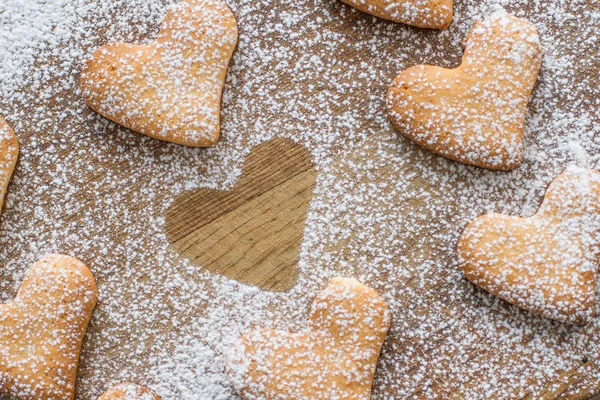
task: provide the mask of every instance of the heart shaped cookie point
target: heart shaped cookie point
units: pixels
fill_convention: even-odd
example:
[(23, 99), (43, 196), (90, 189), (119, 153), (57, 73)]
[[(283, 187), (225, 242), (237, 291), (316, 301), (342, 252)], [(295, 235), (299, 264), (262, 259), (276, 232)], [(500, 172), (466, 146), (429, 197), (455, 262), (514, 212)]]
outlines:
[(98, 49), (82, 70), (81, 79), (82, 92), (88, 105), (97, 112), (120, 125), (154, 138), (194, 147), (204, 147), (216, 145), (220, 134), (220, 111), (221, 95), (229, 62), (237, 43), (238, 32), (236, 20), (229, 8), (220, 0), (187, 0), (178, 4), (167, 14), (155, 42), (149, 45), (136, 45), (120, 43), (110, 44)]
[(598, 264), (600, 260), (600, 172), (592, 170), (570, 167), (550, 184), (540, 209), (534, 216), (527, 218), (512, 217), (500, 214), (489, 214), (478, 218), (466, 228), (459, 241), (457, 250), (459, 263), (467, 279), (491, 293), (519, 307), (532, 311), (549, 318), (584, 325), (593, 315)]
[(153, 392), (146, 388), (142, 386), (132, 383), (123, 383), (113, 387), (106, 392), (97, 399), (100, 400), (160, 400), (160, 397)]
[(453, 11), (453, 0), (341, 0), (345, 3), (364, 12), (368, 13), (381, 18), (422, 28), (444, 29), (448, 27), (452, 21)]
[(73, 399), (79, 355), (85, 332), (97, 299), (97, 291), (94, 279), (88, 268), (77, 259), (62, 255), (49, 255), (33, 265), (28, 271), (14, 301), (0, 305), (0, 395), (4, 394), (19, 399), (47, 400), (52, 399)]
[(167, 213), (166, 231), (173, 248), (199, 266), (241, 282), (258, 286), (266, 290), (285, 291), (294, 286), (298, 277), (298, 262), (305, 224), (317, 176), (310, 152), (303, 146), (286, 139), (275, 139), (254, 148), (244, 163), (242, 175), (235, 187), (226, 192), (202, 188), (182, 195), (175, 199)]
[(404, 135), (422, 147), (445, 157), (462, 163), (495, 170), (510, 170), (519, 167), (523, 159), (523, 140), (524, 124), (528, 101), (535, 84), (541, 64), (541, 45), (537, 31), (533, 25), (526, 21), (499, 11), (480, 23), (475, 24), (470, 35), (461, 65), (454, 70), (424, 65), (412, 67), (404, 71), (395, 79), (388, 92), (387, 101), (388, 115), (395, 127)]
[(244, 399), (282, 400), (287, 399), (329, 399), (368, 400), (380, 351), (390, 326), (390, 313), (383, 299), (373, 290), (353, 279), (334, 278), (326, 289), (319, 294), (314, 301), (310, 313), (308, 330), (298, 333), (267, 329), (258, 330), (244, 336), (229, 360), (228, 373), (235, 388)]

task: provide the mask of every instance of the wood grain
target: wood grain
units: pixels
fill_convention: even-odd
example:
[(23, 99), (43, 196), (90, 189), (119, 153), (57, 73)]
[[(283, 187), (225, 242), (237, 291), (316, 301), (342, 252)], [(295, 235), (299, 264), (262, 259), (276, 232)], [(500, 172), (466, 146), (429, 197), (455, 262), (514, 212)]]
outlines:
[(247, 158), (240, 181), (233, 190), (226, 192), (207, 189), (201, 189), (185, 193), (175, 199), (167, 214), (166, 231), (173, 248), (196, 265), (240, 282), (255, 285), (267, 290), (282, 291), (290, 289), (298, 279), (297, 262), (309, 205), (316, 182), (316, 173), (309, 152), (302, 146), (285, 139), (274, 139), (255, 148)]
[[(400, 69), (423, 63), (447, 67), (459, 64), (462, 54), (456, 43), (464, 37), (472, 2), (456, 2), (457, 18), (445, 33), (421, 30), (387, 22), (356, 11), (339, 1), (298, 4), (291, 2), (236, 2), (241, 36), (248, 40), (234, 58), (225, 92), (229, 100), (222, 113), (223, 136), (215, 150), (195, 151), (153, 140), (110, 124), (85, 107), (76, 85), (79, 60), (66, 74), (60, 60), (50, 61), (52, 70), (62, 73), (46, 86), (24, 87), (27, 102), (0, 97), (4, 115), (15, 129), (24, 150), (8, 192), (7, 206), (2, 216), (2, 264), (23, 263), (0, 268), (0, 298), (11, 299), (32, 253), (50, 250), (57, 245), (62, 252), (80, 256), (93, 270), (101, 295), (81, 353), (76, 399), (94, 399), (113, 383), (131, 379), (159, 391), (156, 360), (162, 349), (176, 355), (180, 337), (194, 333), (192, 323), (202, 320), (220, 280), (205, 279), (208, 274), (184, 275), (192, 287), (163, 285), (177, 283), (182, 269), (170, 252), (164, 253), (162, 236), (165, 207), (182, 188), (226, 181), (223, 171), (241, 164), (237, 150), (250, 148), (265, 133), (306, 141), (313, 153), (328, 158), (356, 153), (345, 166), (320, 169), (320, 179), (334, 181), (349, 176), (356, 185), (389, 184), (389, 196), (367, 199), (375, 214), (352, 212), (331, 217), (318, 207), (311, 208), (311, 220), (326, 217), (335, 228), (353, 233), (349, 238), (325, 238), (321, 244), (328, 251), (306, 252), (307, 265), (359, 276), (371, 287), (388, 296), (402, 312), (395, 318), (380, 360), (372, 399), (398, 398), (398, 390), (406, 381), (422, 382), (411, 398), (457, 399), (472, 385), (490, 381), (491, 397), (516, 385), (501, 374), (493, 384), (484, 370), (465, 376), (455, 360), (466, 353), (470, 361), (493, 366), (487, 369), (513, 370), (527, 382), (547, 386), (546, 399), (586, 399), (600, 392), (598, 360), (583, 348), (580, 362), (563, 356), (560, 343), (570, 342), (571, 329), (557, 325), (551, 346), (567, 367), (542, 381), (529, 368), (528, 354), (515, 350), (502, 352), (481, 330), (467, 329), (473, 317), (466, 311), (481, 308), (489, 318), (510, 306), (488, 311), (492, 299), (484, 294), (450, 297), (461, 286), (461, 294), (476, 291), (452, 269), (453, 250), (445, 238), (459, 230), (446, 203), (458, 203), (458, 193), (439, 192), (423, 174), (438, 167), (437, 178), (454, 181), (456, 166), (421, 149), (399, 136), (380, 150), (382, 140), (397, 135), (391, 124), (385, 124), (385, 92)], [(260, 174), (248, 174), (253, 163), (250, 155), (237, 186), (230, 192), (203, 190), (188, 192), (175, 200), (167, 218), (169, 240), (179, 242), (211, 222), (206, 216), (230, 218), (245, 205), (238, 198), (243, 179), (257, 180), (284, 168), (295, 170), (285, 157), (274, 162), (255, 161)], [(600, 83), (597, 43), (581, 35), (581, 26), (593, 19), (584, 15), (565, 24), (560, 17), (542, 23), (548, 32), (560, 31), (563, 42), (580, 43), (571, 50), (560, 47), (556, 57), (575, 60), (573, 74), (590, 89), (582, 93), (581, 113), (600, 123), (593, 91)], [(81, 52), (87, 54), (102, 45), (124, 37), (139, 44), (155, 38), (161, 18), (149, 26), (145, 10), (119, 3), (94, 17), (94, 39)], [(273, 57), (260, 92), (249, 98), (248, 88), (257, 83), (255, 69), (241, 68), (253, 49), (285, 49), (293, 54), (285, 59), (291, 65), (301, 65), (306, 55), (321, 54), (327, 68), (334, 66), (348, 84), (343, 93), (326, 69), (317, 65), (299, 75), (278, 67), (281, 59)], [(256, 20), (268, 27), (286, 12), (306, 14), (318, 27), (301, 40), (293, 40), (278, 29), (257, 29)], [(296, 263), (266, 283), (253, 283), (283, 291), (296, 279)], [(507, 10), (530, 18), (545, 2), (507, 2)], [(568, 112), (572, 91), (559, 90), (556, 113)], [(194, 257), (199, 248), (191, 246), (189, 256), (172, 247), (203, 270), (207, 256)], [(332, 52), (327, 40), (318, 40), (323, 32), (343, 39)], [(340, 201), (339, 195), (317, 192), (318, 204)], [(377, 166), (382, 150), (398, 155), (394, 162)], [(235, 279), (256, 281), (256, 269), (248, 268)], [(301, 99), (297, 107), (270, 108), (271, 104), (287, 105), (288, 95)], [(359, 66), (364, 62), (380, 79), (365, 79)], [(410, 333), (430, 327), (431, 337), (425, 342)], [(533, 133), (526, 137), (526, 146), (534, 148), (543, 140)], [(376, 250), (389, 241), (386, 252), (369, 251), (369, 244), (377, 241)], [(463, 349), (453, 344), (467, 335), (473, 338)], [(272, 302), (276, 323), (287, 321)], [(589, 15), (600, 8), (597, 1), (589, 0)], [(314, 113), (325, 108), (330, 121)], [(552, 71), (545, 69), (542, 78), (553, 80)], [(392, 217), (399, 228), (386, 231)], [(307, 268), (306, 280), (314, 283), (314, 274)], [(215, 336), (223, 335), (223, 325), (215, 326)], [(194, 200), (210, 194), (214, 202)], [(320, 25), (315, 22), (325, 15), (332, 18)], [(532, 344), (540, 337), (538, 328), (531, 336)], [(374, 224), (357, 228), (357, 222), (370, 221)], [(481, 177), (477, 170), (461, 176)], [(254, 200), (262, 193), (244, 194)], [(404, 359), (393, 359), (394, 354), (406, 354)], [(357, 152), (371, 144), (373, 151)], [(410, 186), (392, 190), (408, 181)], [(531, 104), (532, 115), (540, 111)], [(591, 326), (590, 337), (599, 330)], [(245, 191), (253, 190), (246, 180)], [(60, 157), (48, 157), (58, 150)], [(365, 171), (374, 162), (374, 171)], [(78, 234), (68, 238), (63, 232)]]

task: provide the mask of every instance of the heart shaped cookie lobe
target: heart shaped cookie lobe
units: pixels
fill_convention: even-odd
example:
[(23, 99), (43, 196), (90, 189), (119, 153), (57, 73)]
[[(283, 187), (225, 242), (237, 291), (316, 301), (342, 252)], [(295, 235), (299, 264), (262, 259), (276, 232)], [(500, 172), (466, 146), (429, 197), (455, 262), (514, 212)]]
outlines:
[(475, 25), (470, 34), (461, 66), (453, 70), (424, 65), (412, 67), (402, 72), (392, 83), (387, 96), (388, 115), (394, 126), (405, 136), (424, 148), (450, 159), (466, 164), (496, 170), (510, 170), (519, 167), (523, 159), (523, 131), (528, 101), (534, 87), (541, 64), (541, 46), (538, 33), (534, 26), (528, 22), (502, 12), (497, 12), (484, 21)]
[(28, 400), (73, 399), (79, 355), (85, 332), (97, 299), (97, 291), (94, 279), (88, 268), (77, 259), (62, 255), (49, 255), (33, 265), (28, 271), (14, 301), (0, 306), (0, 394)]
[(453, 0), (341, 0), (345, 3), (362, 11), (381, 18), (422, 28), (444, 29), (448, 27), (452, 21), (453, 11)]
[(113, 387), (106, 392), (97, 399), (100, 400), (160, 400), (160, 397), (148, 389), (142, 386), (132, 383), (123, 383)]
[(19, 152), (19, 148), (18, 141), (13, 131), (6, 121), (0, 117), (0, 210), (2, 207), (6, 191), (17, 161)]
[(188, 0), (175, 5), (165, 18), (155, 43), (144, 46), (120, 43), (109, 44), (97, 50), (83, 68), (80, 81), (83, 95), (88, 105), (103, 116), (125, 127), (154, 138), (194, 147), (204, 147), (216, 145), (220, 134), (220, 110), (221, 96), (229, 62), (237, 43), (238, 32), (236, 20), (229, 8), (221, 0)]
[(571, 167), (553, 181), (547, 191), (541, 207), (533, 217), (521, 218), (497, 214), (489, 214), (478, 218), (467, 227), (460, 238), (457, 250), (459, 263), (467, 279), (489, 292), (521, 308), (532, 311), (549, 318), (584, 325), (593, 315), (598, 264), (600, 260), (600, 172)]
[(390, 313), (386, 305), (376, 292), (353, 279), (334, 278), (326, 289), (314, 300), (310, 314), (308, 330), (298, 333), (292, 333), (270, 329), (258, 330), (244, 336), (229, 360), (229, 375), (234, 386), (243, 399), (262, 399), (266, 400), (301, 399), (311, 400), (330, 399), (368, 400), (377, 363), (382, 346), (390, 326)]

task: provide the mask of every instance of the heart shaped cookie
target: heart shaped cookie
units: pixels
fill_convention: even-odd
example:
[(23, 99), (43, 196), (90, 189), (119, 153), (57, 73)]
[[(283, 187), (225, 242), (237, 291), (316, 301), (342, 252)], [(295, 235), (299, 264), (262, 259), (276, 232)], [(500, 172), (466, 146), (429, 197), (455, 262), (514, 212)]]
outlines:
[(0, 210), (1, 210), (7, 188), (18, 158), (19, 148), (17, 139), (13, 131), (6, 121), (0, 117)]
[(423, 28), (445, 29), (449, 26), (452, 20), (453, 12), (453, 0), (341, 0), (345, 3), (362, 11), (381, 18)]
[(187, 0), (178, 4), (167, 14), (155, 42), (149, 45), (139, 45), (116, 43), (101, 47), (85, 65), (81, 75), (81, 85), (83, 96), (90, 107), (107, 118), (123, 126), (154, 138), (195, 147), (213, 146), (218, 141), (220, 133), (220, 109), (221, 95), (229, 62), (236, 45), (238, 36), (236, 20), (228, 7), (221, 0)]
[(528, 101), (536, 81), (541, 64), (542, 55), (539, 37), (536, 28), (528, 22), (502, 12), (497, 12), (482, 22), (475, 24), (470, 34), (461, 65), (453, 70), (424, 65), (412, 67), (404, 71), (395, 79), (388, 92), (387, 99), (388, 115), (395, 127), (404, 135), (426, 149), (458, 162), (495, 170), (511, 170), (522, 164), (524, 123)]
[(142, 386), (132, 383), (123, 383), (113, 387), (106, 392), (97, 399), (100, 400), (160, 400), (160, 397), (148, 389)]
[(302, 146), (285, 139), (275, 139), (254, 148), (246, 160), (241, 178), (233, 190), (226, 192), (202, 188), (182, 195), (175, 199), (167, 213), (166, 231), (173, 248), (199, 266), (241, 282), (259, 286), (265, 289), (279, 291), (287, 290), (296, 283), (298, 275), (297, 264), (310, 202), (315, 185), (317, 175), (309, 152)]
[(594, 304), (597, 272), (600, 253), (600, 172), (592, 170), (570, 167), (552, 182), (538, 211), (534, 216), (527, 218), (512, 217), (500, 214), (489, 214), (478, 218), (466, 228), (459, 241), (457, 250), (459, 263), (466, 277), (475, 284), (489, 292), (517, 306), (553, 319), (584, 325), (594, 314)]
[(366, 400), (370, 398), (371, 389), (378, 358), (390, 324), (390, 313), (382, 298), (373, 290), (363, 285), (354, 279), (334, 278), (326, 289), (320, 293), (314, 301), (310, 313), (308, 330), (298, 333), (293, 333), (270, 329), (261, 329), (244, 336), (229, 359), (228, 374), (237, 392), (245, 399), (281, 400), (288, 399), (320, 400), (325, 399)]
[(62, 255), (49, 255), (33, 265), (28, 271), (14, 301), (0, 306), (0, 394), (28, 400), (73, 399), (80, 348), (97, 298), (97, 292), (94, 279), (88, 268), (77, 259)]

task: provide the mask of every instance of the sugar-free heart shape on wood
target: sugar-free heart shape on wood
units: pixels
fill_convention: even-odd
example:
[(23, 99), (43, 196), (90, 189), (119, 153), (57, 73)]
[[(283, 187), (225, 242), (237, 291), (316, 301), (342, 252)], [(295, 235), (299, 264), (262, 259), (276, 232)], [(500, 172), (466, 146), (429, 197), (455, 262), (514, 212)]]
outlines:
[(461, 65), (453, 70), (425, 65), (412, 67), (402, 72), (394, 81), (389, 89), (387, 99), (388, 115), (394, 125), (401, 133), (421, 146), (445, 157), (463, 163), (496, 170), (511, 170), (522, 164), (524, 123), (528, 101), (536, 81), (541, 64), (542, 53), (538, 33), (534, 26), (528, 22), (502, 12), (496, 12), (484, 21), (475, 25), (470, 35)]
[(261, 329), (244, 336), (231, 354), (228, 374), (236, 390), (245, 399), (281, 400), (288, 399), (320, 400), (325, 399), (369, 400), (373, 378), (381, 349), (390, 325), (390, 313), (383, 299), (373, 290), (353, 279), (334, 278), (326, 289), (320, 293), (314, 301), (310, 313), (308, 330), (298, 333), (269, 329)]
[(423, 28), (446, 29), (452, 21), (453, 11), (453, 0), (341, 0), (345, 3), (367, 13), (389, 20)]
[(235, 18), (228, 7), (220, 0), (187, 0), (178, 4), (167, 14), (155, 42), (149, 45), (137, 45), (122, 43), (114, 43), (100, 48), (84, 66), (81, 77), (81, 85), (83, 96), (90, 107), (107, 118), (121, 125), (154, 138), (195, 147), (205, 147), (215, 145), (220, 136), (220, 109), (221, 95), (229, 62), (237, 43), (238, 32)]
[(309, 152), (302, 146), (285, 139), (274, 139), (255, 148), (246, 160), (241, 178), (235, 188), (226, 192), (208, 189), (201, 189), (183, 194), (176, 199), (167, 212), (167, 234), (174, 249), (197, 265), (241, 282), (259, 286), (265, 289), (279, 291), (287, 290), (295, 284), (298, 276), (297, 263), (310, 201), (316, 182), (317, 175)]
[(153, 392), (146, 388), (142, 386), (132, 383), (123, 383), (113, 387), (106, 392), (97, 399), (100, 400), (160, 400), (160, 397)]
[(77, 259), (62, 255), (49, 255), (33, 265), (28, 271), (14, 301), (0, 306), (0, 393), (20, 399), (34, 400), (59, 399), (63, 400), (73, 399), (80, 348), (97, 298), (97, 292), (94, 279), (88, 268)]
[(534, 216), (527, 218), (512, 217), (500, 214), (488, 214), (478, 218), (467, 227), (461, 237), (457, 249), (459, 262), (465, 275), (469, 280), (491, 293), (515, 305), (553, 319), (580, 324), (586, 323), (594, 314), (594, 305), (597, 270), (600, 259), (600, 172), (574, 167), (570, 167), (552, 182), (538, 211)]
[(0, 116), (0, 210), (1, 210), (8, 185), (16, 164), (18, 158), (19, 150), (18, 141), (13, 131), (7, 123)]

